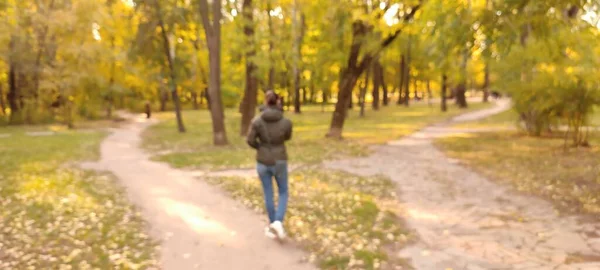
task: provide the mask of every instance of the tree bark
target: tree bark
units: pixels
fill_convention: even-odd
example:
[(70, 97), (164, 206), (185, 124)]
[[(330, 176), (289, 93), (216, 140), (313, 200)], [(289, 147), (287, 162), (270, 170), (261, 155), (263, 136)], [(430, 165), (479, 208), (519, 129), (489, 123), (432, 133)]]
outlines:
[(445, 74), (442, 75), (441, 88), (441, 110), (442, 112), (446, 112), (447, 110), (447, 75)]
[(182, 133), (186, 132), (181, 113), (180, 102), (177, 90), (176, 79), (175, 71), (173, 61), (173, 56), (171, 52), (171, 47), (164, 24), (162, 12), (158, 0), (155, 0), (155, 4), (157, 11), (158, 20), (161, 31), (163, 42), (165, 57), (166, 57), (169, 70), (171, 89), (171, 93), (178, 126), (178, 132)]
[(257, 68), (253, 59), (256, 54), (254, 39), (253, 11), (252, 0), (244, 0), (243, 5), (244, 29), (247, 45), (246, 57), (245, 62), (246, 60), (246, 79), (244, 95), (241, 108), (242, 118), (241, 122), (240, 135), (244, 136), (246, 135), (252, 120), (254, 118), (257, 104), (258, 80), (255, 73)]
[(212, 1), (212, 23), (210, 22), (209, 13), (209, 6), (207, 0), (199, 0), (199, 10), (204, 28), (208, 46), (210, 67), (209, 78), (209, 86), (208, 95), (209, 99), (213, 133), (213, 143), (216, 145), (227, 145), (228, 141), (224, 121), (224, 112), (221, 94), (221, 37), (221, 13), (222, 1)]

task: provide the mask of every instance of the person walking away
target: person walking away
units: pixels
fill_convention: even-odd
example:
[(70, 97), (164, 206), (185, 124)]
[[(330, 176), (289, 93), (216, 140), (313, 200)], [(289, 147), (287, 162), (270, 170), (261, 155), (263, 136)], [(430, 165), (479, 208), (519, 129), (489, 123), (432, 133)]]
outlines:
[(146, 101), (145, 104), (145, 111), (146, 117), (148, 120), (151, 116), (151, 106), (149, 101)]
[[(292, 122), (283, 116), (283, 113), (277, 105), (278, 96), (272, 91), (266, 92), (265, 108), (262, 112), (252, 123), (247, 138), (247, 142), (249, 146), (257, 150), (256, 158), (257, 162), (257, 172), (262, 184), (264, 196), (265, 204), (270, 224), (265, 229), (265, 235), (270, 238), (278, 238), (282, 241), (286, 236), (283, 226), (283, 222), (287, 207), (288, 199), (288, 166), (287, 162), (288, 158), (285, 142), (291, 139), (292, 135)], [(273, 183), (274, 178), (278, 189), (279, 201), (276, 209), (274, 204)]]

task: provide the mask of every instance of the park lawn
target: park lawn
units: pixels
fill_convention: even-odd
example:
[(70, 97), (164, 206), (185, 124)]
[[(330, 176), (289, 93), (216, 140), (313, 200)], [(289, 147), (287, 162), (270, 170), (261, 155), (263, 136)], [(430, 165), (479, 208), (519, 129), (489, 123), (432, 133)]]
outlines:
[[(361, 177), (341, 172), (314, 168), (292, 173), (290, 177), (290, 199), (285, 223), (289, 236), (309, 252), (309, 260), (324, 269), (395, 269), (385, 265), (407, 266), (407, 263), (396, 257), (387, 255), (386, 250), (406, 245), (412, 236), (398, 216), (401, 208), (396, 197), (394, 185), (389, 178), (381, 177)], [(264, 213), (264, 204), (260, 182), (253, 178), (230, 178), (212, 178), (208, 181), (226, 190), (229, 194), (257, 212)]]
[[(44, 127), (8, 127), (0, 128), (0, 207), (0, 269), (141, 269), (155, 266), (155, 244), (144, 232), (145, 225), (137, 211), (129, 204), (123, 191), (117, 184), (111, 175), (94, 173), (76, 168), (75, 162), (99, 158), (99, 143), (107, 133), (94, 130), (83, 130), (69, 131), (56, 126)], [(55, 130), (54, 136), (27, 136), (25, 132)]]
[[(449, 112), (441, 113), (438, 106), (430, 107), (422, 103), (412, 105), (408, 108), (391, 105), (378, 111), (367, 110), (365, 118), (358, 118), (358, 107), (350, 112), (344, 128), (344, 140), (325, 139), (331, 119), (333, 107), (327, 107), (323, 113), (320, 106), (305, 106), (302, 114), (298, 115), (289, 112), (285, 113), (294, 122), (294, 134), (288, 148), (292, 164), (314, 164), (322, 161), (350, 156), (360, 156), (368, 153), (368, 145), (379, 144), (405, 136), (430, 124), (443, 121), (466, 111), (450, 106)], [(234, 110), (226, 110), (226, 123), (230, 145), (225, 147), (216, 147), (212, 145), (211, 121), (208, 111), (185, 111), (183, 115), (188, 132), (184, 134), (177, 133), (176, 124), (173, 113), (156, 114), (158, 118), (164, 121), (147, 129), (143, 135), (143, 146), (155, 155), (154, 159), (166, 162), (176, 167), (211, 169), (249, 168), (254, 166), (254, 151), (247, 146), (244, 138), (239, 135), (240, 115)], [(474, 102), (467, 111), (480, 109), (490, 105)]]
[(564, 150), (564, 140), (559, 136), (552, 138), (535, 138), (526, 136), (516, 132), (505, 132), (503, 133), (488, 133), (474, 134), (464, 137), (453, 137), (441, 139), (435, 143), (451, 157), (459, 159), (483, 174), (489, 177), (512, 185), (516, 190), (539, 196), (555, 203), (559, 211), (569, 213), (583, 213), (598, 216), (600, 211), (600, 133), (592, 134), (590, 142), (593, 145), (589, 148), (570, 149)]

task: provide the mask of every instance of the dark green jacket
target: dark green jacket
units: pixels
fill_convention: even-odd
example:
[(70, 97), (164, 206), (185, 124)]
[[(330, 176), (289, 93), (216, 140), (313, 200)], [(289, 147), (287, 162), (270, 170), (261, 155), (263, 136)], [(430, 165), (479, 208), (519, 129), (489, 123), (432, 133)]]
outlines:
[(292, 125), (291, 121), (283, 116), (283, 112), (275, 107), (268, 107), (261, 113), (259, 117), (255, 118), (250, 128), (247, 138), (248, 145), (257, 150), (256, 161), (265, 165), (275, 165), (276, 161), (288, 159), (287, 153), (285, 145), (285, 141), (290, 140), (292, 135)]

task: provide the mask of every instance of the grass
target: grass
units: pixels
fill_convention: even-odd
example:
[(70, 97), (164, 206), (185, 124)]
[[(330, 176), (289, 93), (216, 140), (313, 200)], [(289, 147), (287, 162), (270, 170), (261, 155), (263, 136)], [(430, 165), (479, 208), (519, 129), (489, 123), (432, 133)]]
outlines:
[[(0, 138), (0, 268), (5, 269), (141, 269), (156, 265), (154, 243), (144, 232), (144, 224), (138, 212), (129, 204), (123, 191), (115, 182), (111, 175), (92, 173), (68, 165), (83, 160), (97, 159), (99, 155), (99, 143), (105, 136), (104, 132), (94, 131), (82, 132), (57, 129), (55, 135), (34, 137), (24, 134), (32, 129), (23, 127), (15, 128), (0, 128), (0, 134), (11, 134)], [(45, 129), (37, 126), (36, 131)]]
[(571, 149), (563, 150), (563, 138), (535, 138), (522, 135), (515, 132), (474, 134), (466, 138), (448, 138), (440, 139), (437, 143), (451, 157), (461, 159), (478, 171), (490, 177), (507, 183), (515, 187), (519, 191), (540, 196), (554, 202), (559, 211), (571, 213), (582, 213), (598, 216), (600, 212), (600, 134), (596, 133), (591, 138), (592, 147), (588, 148)]
[[(315, 262), (323, 269), (378, 269), (390, 263), (397, 265), (403, 263), (394, 258), (389, 258), (385, 251), (386, 246), (393, 244), (402, 245), (408, 241), (410, 234), (404, 227), (397, 215), (400, 208), (397, 202), (394, 185), (389, 179), (382, 177), (361, 177), (336, 171), (307, 170), (292, 173), (290, 180), (290, 201), (285, 223), (291, 237), (310, 252), (310, 261)], [(245, 205), (262, 213), (264, 207), (261, 184), (254, 178), (212, 178), (210, 182), (220, 186), (235, 198), (241, 200)]]
[[(351, 111), (344, 128), (345, 140), (331, 140), (324, 137), (328, 130), (331, 117), (332, 107), (328, 107), (326, 112), (321, 112), (321, 108), (317, 106), (305, 106), (302, 114), (298, 115), (289, 112), (285, 113), (294, 122), (294, 133), (292, 141), (288, 145), (292, 163), (314, 164), (325, 160), (339, 158), (346, 156), (360, 156), (368, 153), (368, 144), (379, 144), (405, 136), (429, 124), (442, 121), (465, 111), (451, 106), (449, 112), (443, 114), (437, 106), (430, 107), (425, 104), (414, 104), (408, 108), (393, 105), (374, 112), (369, 109), (364, 118), (359, 118), (357, 109)], [(211, 121), (208, 111), (184, 111), (184, 119), (188, 129), (188, 133), (180, 134), (176, 132), (176, 124), (171, 113), (157, 114), (160, 119), (165, 120), (147, 130), (144, 134), (144, 146), (156, 155), (155, 159), (167, 162), (176, 167), (182, 167), (208, 169), (239, 168), (248, 168), (254, 166), (254, 151), (247, 146), (244, 139), (239, 134), (240, 115), (233, 110), (227, 110), (226, 115), (226, 125), (231, 146), (223, 147), (216, 147), (212, 145)], [(474, 103), (469, 110), (479, 109), (490, 105), (478, 103)]]

